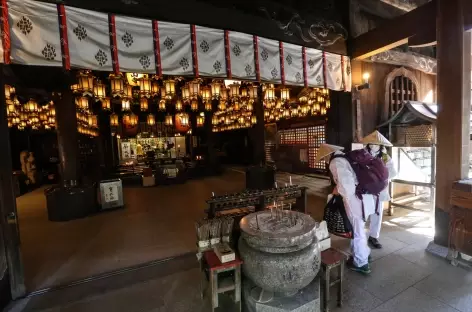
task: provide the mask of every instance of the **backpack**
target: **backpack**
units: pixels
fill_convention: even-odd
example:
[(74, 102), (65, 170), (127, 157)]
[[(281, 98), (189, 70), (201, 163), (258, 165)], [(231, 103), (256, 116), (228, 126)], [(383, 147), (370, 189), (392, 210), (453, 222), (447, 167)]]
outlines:
[[(375, 213), (378, 215), (379, 199), (379, 195), (388, 185), (388, 171), (382, 159), (372, 156), (366, 149), (360, 149), (358, 150), (354, 150), (343, 155), (336, 155), (331, 159), (342, 157), (346, 159), (350, 164), (357, 177), (358, 183), (356, 187), (356, 196), (362, 201), (362, 196), (364, 194), (369, 194), (377, 196), (376, 207)], [(365, 220), (365, 211), (362, 203), (363, 211), (362, 210), (364, 222)]]

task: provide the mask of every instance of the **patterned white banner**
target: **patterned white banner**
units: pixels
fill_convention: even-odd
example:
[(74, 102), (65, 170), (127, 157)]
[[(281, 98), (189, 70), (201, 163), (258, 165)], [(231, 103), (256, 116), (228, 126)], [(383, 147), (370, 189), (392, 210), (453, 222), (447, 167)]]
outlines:
[(238, 32), (229, 31), (229, 35), (228, 36), (229, 42), (230, 60), (232, 77), (235, 78), (252, 80), (256, 79), (255, 63), (254, 58), (254, 36)]
[(279, 45), (279, 41), (277, 41), (259, 37), (258, 40), (259, 64), (260, 75), (261, 81), (266, 81), (276, 83), (281, 83), (280, 57)]
[(193, 66), (191, 42), (191, 36), (190, 25), (186, 24), (180, 24), (164, 22), (158, 22), (159, 32), (159, 38), (162, 73), (168, 75), (193, 75)]
[(284, 68), (285, 78), (285, 83), (288, 85), (304, 85), (303, 60), (302, 52), (302, 48), (303, 47), (287, 43), (283, 43)]
[(57, 9), (57, 5), (42, 2), (27, 0), (10, 0), (8, 4), (11, 41), (11, 59), (12, 63), (45, 66), (62, 66), (62, 56), (60, 40), (59, 25)]
[(343, 63), (344, 67), (344, 75), (345, 91), (350, 92), (351, 92), (352, 86), (351, 66), (350, 58), (347, 56), (342, 56), (344, 61)]
[(106, 71), (113, 71), (113, 62), (111, 54), (108, 15), (101, 13), (67, 6), (65, 7), (67, 22), (67, 31), (69, 47), (70, 61), (71, 66), (81, 68)]
[(342, 76), (341, 55), (332, 54), (327, 52), (325, 54), (326, 61), (325, 69), (326, 85), (328, 89), (335, 90), (343, 90), (342, 80)]
[(196, 26), (196, 42), (198, 62), (198, 68), (200, 76), (226, 77), (225, 43), (224, 40), (224, 31), (216, 29)]
[(306, 66), (308, 86), (313, 87), (324, 87), (323, 61), (323, 53), (322, 51), (310, 48), (306, 48), (306, 62), (305, 66)]
[(118, 49), (118, 56), (120, 71), (127, 72), (156, 73), (155, 54), (153, 40), (154, 40), (151, 20), (147, 20), (120, 16), (115, 16), (115, 22), (116, 38)]

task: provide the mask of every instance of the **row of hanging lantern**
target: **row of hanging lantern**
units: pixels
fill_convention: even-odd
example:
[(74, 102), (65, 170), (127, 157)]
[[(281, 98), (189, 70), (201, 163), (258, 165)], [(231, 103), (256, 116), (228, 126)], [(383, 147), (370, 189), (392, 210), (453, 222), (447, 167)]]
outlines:
[(306, 95), (299, 97), (298, 100), (292, 101), (290, 95), (290, 89), (285, 87), (280, 88), (280, 97), (276, 97), (276, 88), (272, 85), (265, 86), (263, 102), (264, 106), (264, 118), (265, 122), (273, 122), (278, 121), (281, 119), (287, 119), (300, 117), (304, 117), (310, 115), (314, 116), (319, 115), (326, 115), (327, 111), (330, 107), (329, 91), (326, 89), (314, 88), (305, 93)]
[(55, 109), (52, 101), (45, 105), (40, 105), (33, 99), (28, 100), (25, 104), (22, 105), (15, 94), (15, 88), (5, 84), (5, 95), (8, 123), (9, 128), (15, 127), (20, 130), (23, 130), (27, 128), (34, 130), (38, 130), (42, 129), (47, 130), (54, 128), (56, 123), (55, 116)]

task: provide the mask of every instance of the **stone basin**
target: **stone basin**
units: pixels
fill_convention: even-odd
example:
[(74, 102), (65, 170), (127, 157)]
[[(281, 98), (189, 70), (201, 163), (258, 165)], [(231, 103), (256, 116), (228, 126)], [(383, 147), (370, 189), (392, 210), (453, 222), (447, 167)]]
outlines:
[(247, 215), (240, 221), (241, 235), (239, 242), (239, 250), (243, 263), (243, 273), (258, 286), (267, 291), (285, 295), (292, 295), (312, 282), (320, 270), (320, 248), (315, 234), (316, 230), (316, 222), (308, 215), (293, 211), (280, 211), (276, 214), (268, 210)]

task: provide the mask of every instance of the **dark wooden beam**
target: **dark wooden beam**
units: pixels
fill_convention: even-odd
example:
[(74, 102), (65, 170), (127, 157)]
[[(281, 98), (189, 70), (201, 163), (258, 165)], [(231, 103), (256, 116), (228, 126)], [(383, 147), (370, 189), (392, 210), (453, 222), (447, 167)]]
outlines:
[(351, 46), (352, 50), (352, 57), (356, 59), (363, 59), (381, 52), (391, 49), (400, 45), (408, 43), (408, 38), (423, 33), (429, 29), (434, 35), (436, 31), (436, 1), (434, 0), (416, 9), (391, 20), (387, 21), (377, 28), (362, 35), (354, 39)]

